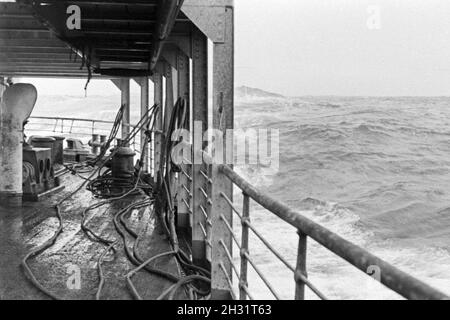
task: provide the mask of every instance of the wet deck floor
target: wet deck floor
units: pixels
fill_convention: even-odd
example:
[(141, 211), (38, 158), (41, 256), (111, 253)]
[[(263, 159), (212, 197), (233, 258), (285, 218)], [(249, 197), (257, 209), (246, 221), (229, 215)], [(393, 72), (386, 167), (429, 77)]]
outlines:
[[(62, 205), (62, 215), (64, 222), (64, 230), (54, 245), (37, 257), (30, 260), (29, 264), (36, 277), (45, 287), (62, 299), (95, 299), (99, 281), (97, 266), (98, 257), (106, 250), (104, 245), (91, 241), (81, 229), (81, 215), (84, 208), (98, 201), (87, 190), (83, 190)], [(58, 222), (53, 205), (81, 184), (81, 180), (71, 175), (66, 175), (61, 178), (66, 189), (59, 194), (45, 199), (38, 203), (25, 203), (23, 208), (15, 209), (0, 208), (0, 299), (48, 299), (48, 297), (35, 288), (27, 278), (20, 265), (23, 258), (30, 250), (44, 243), (53, 236), (58, 226)], [(102, 263), (106, 281), (102, 294), (102, 299), (133, 299), (126, 284), (125, 275), (135, 267), (126, 257), (121, 239), (114, 228), (113, 219), (115, 213), (137, 199), (133, 197), (89, 212), (89, 226), (104, 238), (120, 240), (115, 260)], [(134, 231), (141, 235), (138, 249), (141, 256), (146, 259), (171, 250), (167, 237), (162, 233), (160, 225), (151, 208), (144, 208), (133, 212), (128, 217), (127, 221)], [(166, 289), (172, 285), (169, 281), (146, 272), (140, 272), (132, 280), (143, 299), (155, 299)], [(179, 277), (179, 270), (175, 258), (167, 257), (157, 261), (153, 266)], [(77, 288), (76, 270), (80, 270), (80, 288)], [(132, 248), (134, 240), (130, 236), (128, 245)], [(182, 299), (186, 296), (181, 292), (176, 298)]]

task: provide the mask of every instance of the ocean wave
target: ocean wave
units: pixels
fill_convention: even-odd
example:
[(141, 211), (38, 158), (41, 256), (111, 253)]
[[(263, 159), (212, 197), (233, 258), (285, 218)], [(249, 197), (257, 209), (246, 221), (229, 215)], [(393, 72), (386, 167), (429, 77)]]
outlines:
[(354, 129), (354, 133), (358, 134), (362, 134), (369, 137), (379, 137), (377, 138), (384, 137), (391, 137), (391, 135), (385, 132), (385, 128), (378, 126), (373, 125), (361, 124)]

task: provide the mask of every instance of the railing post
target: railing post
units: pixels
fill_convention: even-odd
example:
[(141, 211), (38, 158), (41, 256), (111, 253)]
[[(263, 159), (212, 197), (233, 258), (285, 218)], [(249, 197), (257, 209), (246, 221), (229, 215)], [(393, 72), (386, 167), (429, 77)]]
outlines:
[[(192, 61), (193, 81), (192, 85), (193, 101), (193, 119), (194, 123), (193, 128), (193, 170), (192, 174), (193, 180), (193, 186), (192, 190), (193, 196), (193, 215), (192, 246), (193, 262), (206, 268), (210, 267), (208, 260), (211, 256), (211, 249), (207, 242), (200, 227), (205, 224), (209, 235), (212, 229), (207, 222), (210, 212), (210, 206), (201, 192), (201, 187), (210, 194), (210, 182), (209, 178), (211, 173), (210, 166), (204, 166), (200, 152), (205, 148), (207, 144), (203, 139), (203, 135), (208, 129), (208, 41), (205, 35), (201, 31), (194, 27), (192, 35)], [(207, 178), (201, 173), (207, 173)]]
[(240, 280), (239, 286), (240, 290), (240, 300), (247, 300), (247, 292), (245, 287), (248, 287), (248, 261), (246, 256), (249, 252), (249, 230), (248, 223), (250, 223), (250, 199), (248, 195), (244, 193), (243, 204), (243, 209), (242, 232), (242, 236), (241, 251), (240, 255), (241, 257)]
[(305, 300), (305, 283), (301, 280), (301, 276), (307, 278), (307, 235), (299, 230), (298, 233), (299, 237), (298, 254), (297, 259), (297, 263), (295, 275), (296, 287), (295, 300)]

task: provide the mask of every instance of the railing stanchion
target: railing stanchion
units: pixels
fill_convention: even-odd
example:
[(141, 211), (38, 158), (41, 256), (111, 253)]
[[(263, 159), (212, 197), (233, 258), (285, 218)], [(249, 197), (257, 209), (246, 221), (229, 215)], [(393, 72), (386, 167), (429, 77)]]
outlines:
[(307, 235), (300, 231), (298, 232), (299, 238), (298, 252), (297, 261), (297, 265), (295, 275), (296, 286), (295, 299), (298, 300), (305, 300), (305, 283), (301, 280), (301, 276), (307, 278), (307, 268), (306, 264), (307, 260)]
[(250, 221), (250, 199), (248, 195), (244, 193), (243, 204), (242, 234), (241, 264), (240, 275), (240, 281), (239, 285), (240, 291), (240, 300), (247, 300), (247, 292), (246, 288), (248, 288), (248, 262), (247, 258), (246, 253), (249, 253), (249, 228), (248, 224)]

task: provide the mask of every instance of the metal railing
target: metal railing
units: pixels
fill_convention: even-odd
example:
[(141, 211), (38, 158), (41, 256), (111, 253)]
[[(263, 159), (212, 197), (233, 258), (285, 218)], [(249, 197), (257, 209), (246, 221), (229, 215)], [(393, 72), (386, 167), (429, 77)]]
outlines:
[[(199, 184), (193, 183), (193, 175), (187, 175), (185, 168), (179, 173), (187, 176), (190, 186), (185, 186), (187, 193), (190, 197), (183, 199), (193, 215), (199, 214), (205, 223), (191, 224), (193, 235), (198, 231), (203, 235), (205, 243), (205, 257), (211, 263), (212, 273), (212, 291), (216, 285), (222, 286), (226, 284), (232, 298), (242, 300), (255, 299), (249, 288), (249, 266), (253, 269), (271, 293), (275, 299), (281, 299), (281, 296), (250, 254), (250, 235), (252, 234), (285, 266), (292, 272), (296, 286), (294, 299), (301, 300), (305, 299), (305, 289), (309, 288), (319, 299), (327, 299), (326, 295), (316, 287), (308, 277), (306, 261), (308, 252), (307, 247), (308, 239), (313, 239), (320, 245), (346, 261), (370, 277), (369, 273), (374, 267), (380, 270), (380, 282), (386, 287), (408, 299), (449, 299), (449, 297), (419, 280), (393, 266), (358, 246), (344, 239), (335, 233), (302, 215), (284, 204), (263, 193), (253, 186), (240, 176), (228, 165), (209, 165), (205, 163), (212, 163), (208, 155), (202, 152), (203, 159), (207, 160), (199, 171), (203, 181)], [(298, 237), (297, 264), (293, 265), (262, 235), (251, 221), (250, 206), (252, 200), (290, 225), (297, 229)], [(212, 195), (214, 188), (220, 188), (216, 182), (225, 179), (241, 190), (243, 194), (242, 210), (238, 209), (228, 195), (220, 190), (215, 190), (214, 194), (219, 194), (238, 219), (242, 227), (240, 238), (235, 234), (232, 220), (219, 210), (212, 210), (215, 199)], [(238, 267), (232, 254), (233, 242), (239, 250), (240, 266)], [(199, 185), (200, 200), (196, 201), (191, 192), (194, 185)], [(231, 239), (230, 243), (226, 241), (222, 233), (212, 232), (215, 224), (217, 230), (226, 230)], [(217, 252), (221, 252), (225, 260), (215, 261), (218, 257)], [(240, 283), (236, 286), (233, 280), (234, 275)], [(234, 293), (237, 286), (239, 293)]]
[[(68, 137), (77, 138), (81, 140), (85, 140), (97, 136), (108, 136), (114, 124), (114, 121), (99, 120), (78, 118), (62, 117), (53, 117), (33, 116), (28, 119), (29, 120), (25, 127), (25, 132), (29, 135), (37, 134), (42, 135), (46, 134), (57, 135), (62, 135)], [(141, 154), (141, 145), (138, 134), (130, 143), (130, 146), (136, 153)], [(136, 127), (130, 124), (124, 124), (132, 129)], [(151, 156), (148, 162), (152, 162)]]

